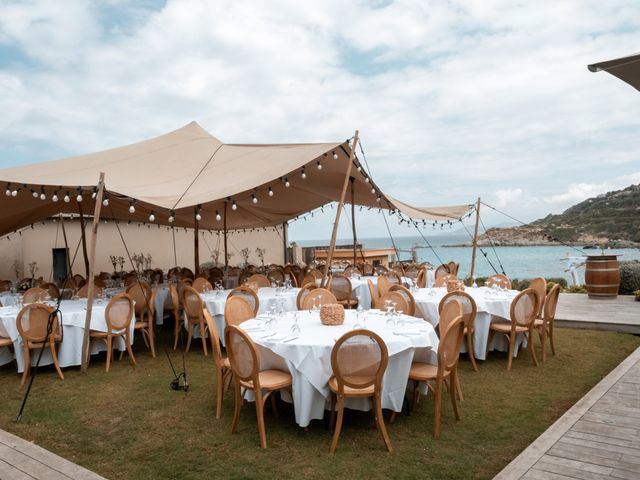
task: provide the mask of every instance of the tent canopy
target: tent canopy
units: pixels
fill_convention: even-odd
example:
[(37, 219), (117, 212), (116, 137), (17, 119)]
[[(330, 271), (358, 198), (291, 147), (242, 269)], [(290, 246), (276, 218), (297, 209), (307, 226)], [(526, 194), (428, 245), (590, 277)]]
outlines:
[[(222, 231), (225, 223), (228, 230), (278, 225), (330, 202), (339, 200), (350, 153), (350, 141), (329, 143), (253, 145), (223, 143), (203, 129), (194, 121), (182, 128), (149, 140), (100, 152), (53, 161), (0, 170), (0, 179), (9, 194), (0, 196), (0, 236), (59, 213), (78, 213), (77, 197), (81, 194), (84, 213), (92, 213), (91, 202), (101, 171), (105, 173), (105, 191), (110, 204), (102, 209), (101, 217), (126, 221), (147, 222), (153, 212), (155, 223), (183, 227), (194, 227), (196, 213), (200, 214), (199, 228)], [(469, 210), (469, 205), (428, 209), (416, 208), (385, 196), (368, 176), (356, 157), (352, 171), (355, 203), (362, 206), (396, 209), (413, 218), (424, 220), (459, 219)]]
[(634, 55), (588, 65), (588, 68), (591, 72), (606, 71), (622, 80), (640, 91), (640, 54), (636, 54)]

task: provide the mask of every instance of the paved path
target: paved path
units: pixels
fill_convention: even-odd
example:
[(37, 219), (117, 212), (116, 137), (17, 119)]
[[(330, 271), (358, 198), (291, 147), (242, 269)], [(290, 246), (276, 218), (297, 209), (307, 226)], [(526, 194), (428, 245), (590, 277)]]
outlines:
[(35, 479), (46, 480), (99, 480), (103, 478), (48, 451), (32, 443), (26, 441), (0, 429), (0, 480), (31, 480)]
[(561, 293), (559, 299), (556, 314), (556, 325), (565, 327), (594, 329), (615, 331), (629, 333), (640, 333), (640, 302), (635, 301), (632, 295), (619, 296), (615, 299), (599, 300), (589, 299), (587, 294), (569, 294)]
[(640, 479), (640, 348), (638, 348), (569, 410), (496, 476), (493, 480), (507, 480), (522, 479), (526, 480), (619, 479)]

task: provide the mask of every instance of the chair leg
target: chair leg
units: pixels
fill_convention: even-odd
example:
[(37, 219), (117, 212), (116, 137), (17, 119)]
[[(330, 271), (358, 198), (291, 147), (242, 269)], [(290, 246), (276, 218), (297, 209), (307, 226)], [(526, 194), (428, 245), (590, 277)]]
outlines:
[(61, 380), (64, 380), (64, 376), (59, 365), (59, 363), (55, 346), (55, 342), (50, 342), (49, 345), (55, 369), (56, 369), (57, 373)]
[[(456, 420), (460, 420), (461, 418), (459, 410), (459, 405), (458, 407), (456, 396), (453, 389), (450, 389), (450, 396)], [(451, 372), (452, 379), (451, 380), (452, 384), (459, 385), (459, 379), (457, 370), (454, 366), (454, 368)]]
[(220, 419), (221, 415), (222, 403), (223, 399), (224, 387), (224, 375), (222, 369), (216, 366), (216, 419)]
[(188, 335), (186, 347), (185, 352), (189, 352), (192, 338), (193, 336), (193, 326), (189, 321), (188, 328)]
[(235, 383), (235, 404), (234, 417), (232, 422), (232, 426), (231, 433), (236, 433), (239, 420), (241, 407), (242, 407), (243, 399), (241, 392), (241, 387), (238, 380)]
[(338, 404), (337, 421), (334, 432), (330, 449), (330, 453), (334, 454), (337, 448), (338, 441), (340, 434), (343, 420), (344, 410), (344, 398), (341, 394), (337, 396)]
[(492, 343), (494, 337), (495, 331), (491, 330), (489, 332), (486, 348), (485, 355), (485, 359), (487, 355), (488, 357), (489, 350)]
[(26, 348), (23, 348), (23, 373), (20, 384), (22, 387), (25, 383), (29, 375), (31, 366), (30, 365), (30, 351), (28, 347), (24, 347)]
[(148, 334), (149, 338), (149, 342), (152, 355), (152, 359), (156, 357), (155, 348), (155, 344), (154, 321), (153, 315), (150, 315), (149, 326), (149, 332)]
[(516, 337), (515, 332), (509, 335), (508, 361), (508, 371), (510, 371), (512, 366), (513, 358), (513, 353), (515, 346), (515, 341)]
[(124, 337), (125, 344), (127, 352), (133, 365), (137, 365), (137, 362), (134, 355), (131, 347), (131, 343), (130, 339), (129, 332), (127, 331)]
[(478, 371), (477, 365), (474, 352), (473, 343), (473, 334), (471, 330), (468, 330), (468, 332), (466, 336), (467, 346), (467, 350), (472, 367), (474, 371)]
[[(439, 438), (440, 434), (441, 412), (442, 394), (443, 386), (443, 382), (441, 378), (436, 379), (435, 407), (434, 424), (434, 438)], [(451, 388), (450, 391), (454, 391)]]
[(174, 312), (174, 321), (175, 319), (174, 326), (174, 351), (177, 349), (178, 339), (180, 332), (180, 323), (178, 314)]
[(206, 336), (207, 338), (207, 332), (206, 330), (204, 321), (201, 321), (199, 325), (200, 327), (201, 338), (204, 354), (206, 356), (208, 356), (207, 341)]
[(553, 331), (554, 327), (553, 326), (553, 322), (552, 320), (549, 324), (549, 334), (548, 332), (549, 337), (552, 355), (555, 356), (555, 349)]
[(542, 362), (545, 363), (546, 361), (546, 348), (547, 330), (545, 325), (543, 325), (542, 329), (538, 329), (538, 332), (541, 345), (541, 352)]
[(265, 427), (264, 416), (264, 400), (262, 397), (261, 392), (255, 391), (256, 397), (255, 399), (258, 428), (260, 437), (261, 447), (265, 450), (267, 447), (267, 443)]
[(110, 334), (107, 338), (107, 352), (106, 367), (105, 372), (109, 372), (110, 365), (113, 345), (112, 344), (112, 338)]
[(336, 396), (332, 391), (330, 394), (330, 419), (329, 426), (330, 430), (333, 430), (335, 425), (335, 416)]
[(533, 328), (530, 328), (527, 337), (528, 335), (528, 345), (533, 362), (536, 367), (539, 366), (536, 355), (534, 345), (534, 343)]
[(419, 382), (417, 381), (413, 381), (413, 396), (411, 408), (411, 411), (414, 411), (419, 399), (420, 392), (419, 389)]
[(277, 419), (279, 418), (279, 414), (277, 406), (277, 402), (275, 394), (277, 392), (272, 392), (270, 395), (271, 407), (275, 418)]
[(380, 392), (378, 391), (374, 396), (374, 404), (376, 412), (376, 422), (380, 430), (387, 449), (391, 453), (393, 452), (393, 448), (385, 425), (383, 416), (382, 412), (381, 403)]

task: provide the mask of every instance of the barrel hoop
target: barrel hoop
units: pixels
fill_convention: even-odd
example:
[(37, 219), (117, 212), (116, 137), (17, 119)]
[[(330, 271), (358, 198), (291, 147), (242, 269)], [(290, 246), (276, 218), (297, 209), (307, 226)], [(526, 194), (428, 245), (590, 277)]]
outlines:
[(615, 283), (617, 284), (600, 284), (596, 285), (592, 284), (585, 284), (585, 287), (588, 288), (598, 288), (619, 287), (619, 283)]

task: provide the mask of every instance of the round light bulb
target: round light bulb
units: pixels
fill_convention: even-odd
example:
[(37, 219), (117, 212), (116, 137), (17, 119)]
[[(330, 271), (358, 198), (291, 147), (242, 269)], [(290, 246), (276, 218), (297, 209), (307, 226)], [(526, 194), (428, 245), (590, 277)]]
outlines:
[(368, 176), (365, 180), (366, 183), (370, 183), (370, 180)]
[(195, 217), (197, 221), (203, 220), (202, 219), (202, 217), (200, 213), (197, 213)]
[(215, 218), (216, 218), (217, 221), (221, 221), (222, 218), (220, 214), (218, 213), (217, 213)]
[(95, 192), (92, 192), (92, 199), (96, 200), (95, 199), (97, 195), (97, 192), (93, 191)]
[(307, 177), (305, 172), (302, 172), (301, 177), (302, 179), (306, 179), (306, 177)]
[(64, 197), (64, 199), (63, 199), (65, 203), (69, 203), (70, 202), (70, 198), (68, 194), (67, 193)]
[(357, 172), (362, 172), (362, 166), (359, 165), (357, 169), (359, 171)]
[(290, 183), (287, 179), (285, 182), (285, 187), (288, 188), (290, 187)]
[(256, 196), (254, 195), (252, 198), (252, 200), (253, 204), (257, 204), (258, 202), (258, 200)]
[(375, 188), (372, 188), (371, 191), (372, 194), (375, 194), (376, 192)]
[(135, 213), (135, 207), (132, 205), (130, 205), (128, 210), (130, 211), (128, 212), (132, 214)]
[(40, 195), (40, 199), (44, 201), (45, 199), (46, 201), (46, 197), (45, 193), (41, 193)]
[(34, 198), (38, 198), (39, 195), (38, 192), (34, 191), (33, 190), (32, 195)]
[(55, 194), (52, 197), (52, 201), (54, 202), (58, 202), (59, 199), (57, 194), (53, 193)]
[(12, 193), (10, 189), (7, 188), (6, 193), (5, 191), (6, 196), (11, 196)]
[(268, 194), (271, 197), (273, 197), (274, 193), (272, 189), (270, 188), (269, 187)]
[(82, 198), (83, 198), (81, 194), (78, 194), (76, 198), (77, 203), (78, 202), (82, 202)]
[(168, 218), (169, 223), (173, 223), (174, 221), (174, 216), (172, 215), (171, 214)]
[(104, 201), (102, 202), (103, 206), (107, 207), (109, 204), (109, 200), (106, 198), (102, 200)]
[(234, 211), (238, 209), (236, 208), (238, 208), (236, 203), (235, 202), (231, 205), (233, 206), (231, 207)]
[(155, 220), (155, 216), (152, 212), (149, 216), (149, 220), (150, 222), (154, 222)]
[(317, 164), (317, 168), (318, 170), (322, 170), (322, 165), (319, 161)]
[(338, 160), (338, 156), (334, 151), (333, 153), (333, 158), (334, 160)]

